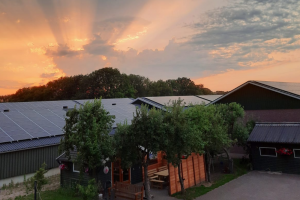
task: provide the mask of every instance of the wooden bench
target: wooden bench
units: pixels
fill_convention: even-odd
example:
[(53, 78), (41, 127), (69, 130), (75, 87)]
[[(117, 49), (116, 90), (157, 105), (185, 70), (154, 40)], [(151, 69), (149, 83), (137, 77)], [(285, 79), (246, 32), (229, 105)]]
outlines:
[[(118, 197), (123, 198), (137, 200), (143, 200), (143, 196), (144, 186), (139, 185), (133, 185), (126, 183), (116, 182), (116, 183), (113, 187), (114, 192), (115, 196), (116, 199)], [(109, 197), (111, 194), (111, 188), (109, 188)]]
[(160, 167), (159, 166), (158, 171), (161, 171), (168, 170), (168, 168), (166, 164), (165, 166)]
[(156, 179), (158, 178), (158, 176), (154, 174), (158, 171), (155, 169), (151, 169), (153, 170), (148, 170), (148, 174), (149, 180)]
[(163, 189), (163, 188), (165, 181), (153, 179), (150, 180), (151, 184), (151, 187), (156, 187), (162, 189)]

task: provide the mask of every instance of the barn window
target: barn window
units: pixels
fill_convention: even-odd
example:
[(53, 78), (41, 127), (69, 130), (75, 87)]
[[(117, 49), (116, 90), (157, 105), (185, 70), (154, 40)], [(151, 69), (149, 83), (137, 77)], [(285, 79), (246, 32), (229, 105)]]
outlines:
[(75, 172), (79, 173), (80, 171), (80, 166), (77, 164), (73, 163), (73, 172)]
[(294, 149), (294, 158), (300, 158), (300, 149)]
[(260, 150), (260, 155), (263, 156), (277, 157), (276, 148), (272, 147), (261, 147), (259, 148)]

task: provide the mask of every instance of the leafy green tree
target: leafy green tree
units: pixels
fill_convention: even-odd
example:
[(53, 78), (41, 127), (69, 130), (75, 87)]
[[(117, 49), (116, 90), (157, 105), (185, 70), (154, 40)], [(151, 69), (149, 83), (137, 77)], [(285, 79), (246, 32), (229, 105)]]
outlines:
[(148, 167), (150, 159), (150, 154), (156, 154), (160, 149), (161, 143), (164, 142), (165, 128), (163, 121), (163, 116), (161, 110), (151, 109), (149, 110), (147, 106), (142, 105), (140, 109), (136, 109), (136, 113), (132, 121), (131, 125), (129, 125), (125, 122), (124, 124), (118, 124), (117, 130), (115, 136), (114, 134), (116, 152), (117, 157), (122, 158), (121, 163), (122, 167), (127, 168), (134, 164), (139, 163), (143, 166), (144, 170), (145, 195), (147, 199), (150, 199), (150, 186), (148, 176)]
[(148, 96), (172, 96), (173, 94), (172, 89), (166, 82), (162, 80), (158, 80), (158, 81), (151, 82), (150, 86), (149, 87)]
[(190, 119), (184, 109), (182, 105), (182, 100), (179, 99), (170, 103), (165, 107), (166, 111), (164, 114), (164, 122), (166, 125), (166, 129), (165, 133), (164, 138), (165, 143), (162, 144), (161, 148), (166, 154), (166, 159), (176, 167), (178, 168), (178, 174), (180, 182), (181, 188), (181, 192), (184, 193), (185, 189), (181, 171), (182, 156), (188, 156), (192, 153), (200, 153), (200, 154), (204, 153), (204, 148), (205, 144), (202, 139), (202, 132), (196, 132), (194, 127), (191, 124)]
[(248, 153), (246, 154), (250, 154), (250, 146), (247, 142), (248, 139), (255, 125), (255, 120), (253, 119), (243, 119), (245, 120), (241, 120), (235, 123), (233, 129), (232, 138), (235, 138), (237, 141), (236, 145), (237, 145), (244, 148), (243, 149)]
[[(238, 139), (242, 139), (242, 137), (236, 138), (234, 138), (234, 133), (233, 135), (235, 124), (243, 120), (244, 116), (244, 110), (242, 106), (240, 104), (233, 102), (234, 103), (224, 104), (218, 104), (216, 105), (218, 110), (223, 118), (227, 126), (226, 132), (227, 132), (229, 138), (230, 138), (233, 140)], [(229, 153), (228, 152), (228, 148), (224, 147), (223, 149), (225, 152), (230, 163), (229, 169), (231, 173), (233, 170), (233, 161), (231, 158)]]
[(223, 117), (219, 111), (218, 106), (214, 105), (207, 106), (201, 105), (196, 105), (185, 111), (187, 112), (187, 116), (191, 122), (191, 125), (196, 133), (201, 133), (203, 142), (205, 145), (204, 149), (206, 154), (205, 156), (206, 160), (206, 172), (208, 181), (211, 182), (210, 170), (211, 166), (211, 159), (215, 154), (219, 152), (223, 149), (229, 147), (233, 142), (227, 133), (227, 124)]
[(109, 115), (109, 113), (104, 109), (100, 99), (98, 100), (96, 99), (92, 102), (87, 102), (82, 106), (78, 109), (76, 108), (67, 112), (66, 124), (63, 129), (65, 134), (61, 141), (60, 147), (59, 148), (60, 152), (65, 152), (67, 157), (71, 160), (70, 153), (72, 151), (77, 151), (77, 156), (75, 161), (80, 167), (80, 171), (82, 172), (86, 166), (93, 171), (93, 176), (96, 176), (96, 168), (102, 165), (102, 160), (111, 157), (115, 154), (112, 145), (113, 140), (109, 134), (112, 129), (113, 120), (114, 116)]
[(140, 97), (150, 96), (149, 93), (149, 88), (151, 81), (147, 78), (142, 76), (131, 74), (127, 76), (128, 77), (130, 84), (133, 88), (134, 90), (134, 96), (135, 98)]

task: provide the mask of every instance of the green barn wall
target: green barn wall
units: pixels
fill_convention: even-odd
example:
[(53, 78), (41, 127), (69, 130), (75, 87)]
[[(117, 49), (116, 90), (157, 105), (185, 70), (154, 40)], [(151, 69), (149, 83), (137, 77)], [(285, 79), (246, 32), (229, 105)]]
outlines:
[(36, 172), (41, 166), (45, 162), (47, 165), (47, 169), (51, 169), (59, 166), (55, 159), (58, 157), (58, 145), (54, 146), (50, 146), (46, 147), (27, 150), (13, 152), (7, 153), (0, 153), (0, 180), (3, 179), (27, 174)]

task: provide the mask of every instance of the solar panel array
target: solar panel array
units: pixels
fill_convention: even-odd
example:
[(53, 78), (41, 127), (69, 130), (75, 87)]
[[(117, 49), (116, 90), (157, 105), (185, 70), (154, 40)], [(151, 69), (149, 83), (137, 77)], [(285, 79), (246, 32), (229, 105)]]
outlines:
[(73, 108), (77, 104), (73, 101), (44, 101), (42, 102), (31, 102), (9, 103), (0, 103), (0, 143), (19, 141), (31, 139), (35, 139), (55, 136), (64, 134), (62, 130), (64, 126), (65, 122), (65, 117), (66, 111), (62, 109), (65, 105), (69, 108)]
[[(132, 99), (128, 98), (119, 98), (117, 99), (102, 99), (102, 104), (104, 108), (110, 115), (114, 115), (115, 117), (113, 127), (115, 128), (117, 125), (117, 123), (124, 123), (126, 119), (127, 121), (128, 122), (126, 123), (131, 124), (131, 120), (132, 120), (136, 110), (136, 106), (132, 104), (131, 105)], [(89, 101), (91, 102), (95, 100), (93, 99), (90, 99), (86, 100), (75, 100), (82, 105), (86, 102)]]
[(263, 81), (256, 81), (254, 82), (258, 82), (269, 86), (283, 90), (289, 92), (299, 95), (300, 95), (300, 83), (286, 82), (279, 82)]
[(190, 104), (205, 104), (209, 103), (209, 101), (199, 98), (195, 96), (165, 96), (161, 97), (145, 97), (145, 98), (160, 104), (163, 105), (167, 105), (168, 103), (179, 99), (179, 97), (182, 101), (183, 99), (183, 103), (186, 107), (187, 106)]

